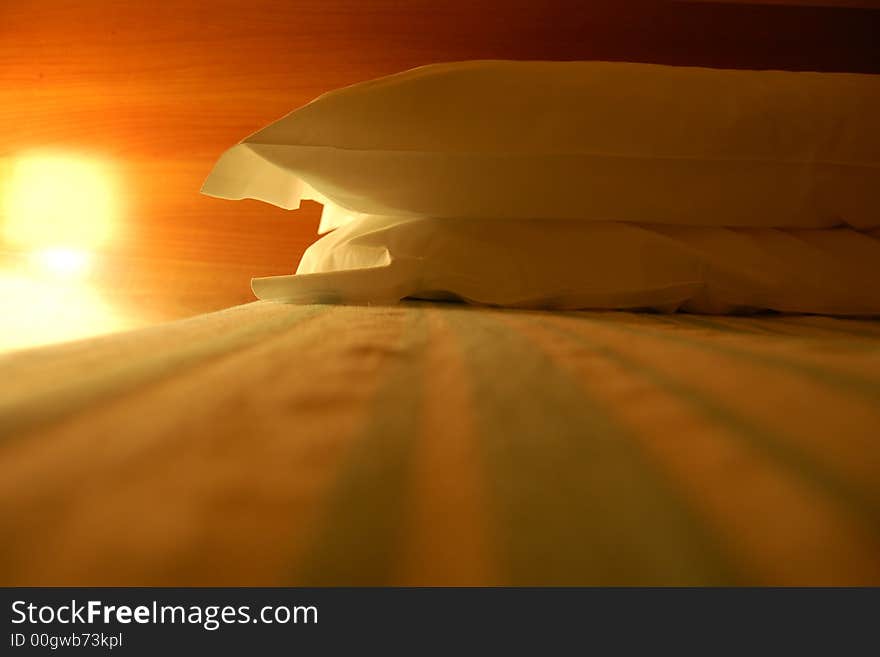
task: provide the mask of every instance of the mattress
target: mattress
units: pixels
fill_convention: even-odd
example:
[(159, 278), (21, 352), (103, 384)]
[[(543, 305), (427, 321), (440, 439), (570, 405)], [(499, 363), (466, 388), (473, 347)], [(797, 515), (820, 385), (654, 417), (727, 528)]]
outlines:
[(541, 312), (422, 302), (388, 306), (299, 306), (260, 302), (140, 331), (7, 354), (0, 358), (0, 585), (811, 585), (880, 584), (880, 322), (809, 316), (713, 317), (616, 312)]

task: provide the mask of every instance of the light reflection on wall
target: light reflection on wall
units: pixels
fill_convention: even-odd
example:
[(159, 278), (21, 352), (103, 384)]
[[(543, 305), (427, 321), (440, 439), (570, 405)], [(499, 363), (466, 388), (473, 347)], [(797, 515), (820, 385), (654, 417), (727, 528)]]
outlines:
[(22, 248), (65, 248), (94, 249), (106, 243), (112, 237), (118, 217), (118, 199), (117, 184), (111, 166), (99, 160), (83, 156), (49, 153), (30, 153), (13, 159), (5, 186), (3, 207), (5, 217), (3, 234), (7, 245)]
[(0, 169), (0, 218), (2, 222), (2, 258), (0, 262), (0, 350), (81, 338), (127, 328), (131, 324), (103, 299), (89, 277), (95, 250), (111, 243), (119, 228), (119, 203), (118, 182), (110, 165), (95, 158), (61, 153), (29, 153), (5, 161)]
[(125, 329), (131, 327), (131, 323), (113, 309), (93, 287), (81, 281), (69, 281), (50, 280), (7, 269), (0, 273), (0, 350), (5, 350), (82, 338)]

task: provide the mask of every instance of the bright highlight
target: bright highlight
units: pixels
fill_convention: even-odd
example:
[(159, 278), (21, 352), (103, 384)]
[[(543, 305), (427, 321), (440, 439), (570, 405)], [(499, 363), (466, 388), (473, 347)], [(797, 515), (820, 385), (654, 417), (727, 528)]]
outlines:
[(0, 160), (0, 315), (0, 351), (87, 337), (130, 328), (134, 323), (130, 318), (119, 314), (112, 304), (108, 303), (89, 280), (94, 251), (111, 240), (119, 218), (118, 184), (115, 173), (107, 162), (74, 153), (45, 152), (34, 152)]
[(4, 195), (4, 237), (7, 244), (13, 247), (28, 249), (46, 248), (91, 249), (106, 243), (111, 236), (118, 212), (115, 179), (109, 168), (101, 162), (83, 157), (60, 155), (29, 155), (17, 159), (13, 164)]
[(0, 352), (13, 349), (83, 338), (130, 328), (133, 323), (122, 316), (96, 292), (90, 286), (74, 280), (66, 282), (41, 279), (30, 275), (0, 270)]
[(43, 272), (66, 278), (80, 276), (87, 272), (90, 262), (90, 253), (81, 250), (55, 247), (57, 248), (42, 249), (30, 253), (31, 264)]

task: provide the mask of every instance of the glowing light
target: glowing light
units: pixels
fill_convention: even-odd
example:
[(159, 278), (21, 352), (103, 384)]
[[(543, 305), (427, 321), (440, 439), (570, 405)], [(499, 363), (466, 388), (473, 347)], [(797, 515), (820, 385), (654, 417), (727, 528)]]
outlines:
[(117, 182), (112, 168), (106, 162), (74, 154), (33, 152), (16, 157), (0, 159), (0, 316), (0, 351), (86, 337), (130, 328), (139, 322), (113, 308), (87, 280), (94, 252), (113, 238), (119, 213)]
[(131, 328), (134, 324), (130, 319), (121, 315), (90, 286), (78, 281), (61, 283), (57, 280), (45, 280), (20, 272), (5, 270), (0, 273), (0, 351), (82, 338)]
[(79, 156), (42, 154), (23, 156), (14, 161), (3, 195), (4, 239), (12, 247), (32, 249), (41, 248), (90, 249), (105, 243), (111, 237), (118, 212), (118, 202), (114, 177), (110, 168), (99, 161)]
[(67, 278), (83, 275), (87, 272), (91, 257), (89, 253), (81, 250), (58, 247), (34, 251), (29, 255), (33, 265), (40, 270), (50, 274)]

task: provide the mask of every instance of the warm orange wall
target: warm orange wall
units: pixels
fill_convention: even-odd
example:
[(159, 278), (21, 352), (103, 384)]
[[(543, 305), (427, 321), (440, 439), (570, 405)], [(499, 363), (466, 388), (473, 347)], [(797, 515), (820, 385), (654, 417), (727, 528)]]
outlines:
[(873, 12), (609, 0), (247, 0), (131, 0), (41, 0), (37, 2), (0, 2), (0, 157), (42, 147), (93, 152), (116, 163), (122, 177), (125, 202), (122, 237), (109, 248), (103, 272), (107, 292), (165, 317), (190, 313), (249, 300), (249, 276), (292, 272), (302, 250), (314, 237), (316, 207), (292, 214), (253, 201), (227, 202), (200, 196), (197, 191), (213, 160), (225, 147), (325, 90), (429, 62), (483, 57), (627, 59), (699, 64), (877, 70), (876, 48), (871, 50), (878, 23)]
[(880, 8), (880, 0), (690, 0), (696, 2), (703, 2), (729, 4), (741, 3), (742, 4), (771, 4), (801, 6), (853, 7), (858, 8)]

